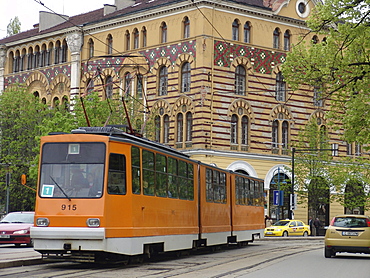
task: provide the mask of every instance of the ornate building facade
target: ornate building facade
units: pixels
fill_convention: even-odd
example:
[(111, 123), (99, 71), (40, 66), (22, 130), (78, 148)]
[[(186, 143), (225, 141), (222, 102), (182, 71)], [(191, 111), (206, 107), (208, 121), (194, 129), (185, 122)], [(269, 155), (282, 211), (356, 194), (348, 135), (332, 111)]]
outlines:
[[(203, 162), (216, 164), (220, 168), (243, 172), (249, 175), (264, 179), (267, 203), (266, 212), (274, 216), (276, 211), (271, 198), (272, 190), (277, 189), (275, 180), (286, 180), (291, 178), (291, 142), (297, 140), (298, 131), (314, 116), (325, 126), (328, 104), (318, 98), (319, 92), (304, 86), (298, 91), (293, 92), (285, 82), (280, 69), (292, 45), (298, 43), (300, 35), (309, 33), (306, 23), (316, 2), (303, 0), (231, 0), (187, 1), (142, 0), (138, 1), (116, 0), (114, 5), (105, 5), (100, 9), (72, 17), (44, 12), (40, 12), (40, 22), (31, 30), (0, 40), (0, 92), (15, 83), (25, 83), (33, 94), (52, 106), (59, 102), (72, 102), (81, 94), (93, 90), (102, 91), (104, 85), (107, 93), (100, 96), (110, 98), (117, 94), (130, 94), (140, 100), (155, 116), (156, 131), (154, 140), (178, 149)], [(332, 215), (343, 212), (343, 208), (338, 205), (331, 205), (321, 220), (327, 222)], [(340, 153), (346, 153), (346, 147), (335, 134), (330, 134), (332, 144), (336, 144)], [(299, 206), (295, 213), (296, 218), (307, 220), (307, 209)], [(288, 205), (284, 205), (279, 211), (281, 219), (287, 217)], [(309, 39), (318, 42), (323, 39), (312, 35)]]

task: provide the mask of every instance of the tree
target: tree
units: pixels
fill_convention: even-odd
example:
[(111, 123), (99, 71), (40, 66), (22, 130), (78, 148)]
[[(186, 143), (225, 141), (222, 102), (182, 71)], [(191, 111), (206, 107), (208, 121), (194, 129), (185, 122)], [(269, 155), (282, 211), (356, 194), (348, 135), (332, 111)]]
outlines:
[(21, 23), (17, 15), (15, 18), (10, 20), (10, 22), (7, 26), (7, 36), (11, 36), (16, 34), (20, 32), (21, 30)]
[[(321, 90), (323, 98), (330, 99), (331, 109), (331, 118), (339, 130), (341, 124), (345, 131), (344, 138), (347, 142), (358, 142), (362, 144), (370, 144), (370, 116), (368, 105), (370, 98), (370, 9), (370, 0), (333, 0), (317, 6), (316, 11), (308, 22), (311, 32), (307, 33), (298, 45), (294, 46), (292, 52), (287, 55), (287, 60), (283, 67), (284, 79), (296, 90), (303, 84)], [(320, 44), (313, 40), (305, 39), (311, 36), (313, 32), (325, 37)]]
[(295, 192), (297, 194), (301, 204), (307, 204), (309, 216), (312, 216), (314, 219), (320, 215), (323, 215), (325, 209), (330, 203), (330, 187), (331, 173), (330, 168), (332, 164), (332, 158), (328, 142), (328, 136), (325, 126), (318, 126), (316, 118), (312, 118), (302, 130), (298, 133), (298, 140), (295, 146), (296, 149), (294, 162), (295, 186)]
[[(0, 95), (0, 161), (2, 165), (9, 165), (8, 170), (1, 166), (0, 173), (1, 178), (0, 195), (5, 201), (5, 172), (9, 171), (11, 175), (9, 190), (11, 197), (9, 207), (11, 211), (18, 210), (33, 210), (35, 192), (20, 184), (20, 178), (22, 174), (27, 174), (34, 158), (39, 152), (37, 140), (35, 138), (41, 134), (38, 127), (47, 111), (46, 107), (41, 103), (31, 94), (29, 94), (24, 86), (14, 85)], [(35, 188), (35, 177), (32, 177), (27, 180), (31, 187)]]

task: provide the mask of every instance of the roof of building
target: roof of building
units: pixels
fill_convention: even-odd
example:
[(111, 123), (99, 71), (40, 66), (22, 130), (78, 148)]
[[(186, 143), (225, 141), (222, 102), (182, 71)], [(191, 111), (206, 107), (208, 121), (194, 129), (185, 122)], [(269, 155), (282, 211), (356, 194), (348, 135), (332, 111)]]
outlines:
[[(33, 29), (28, 30), (0, 40), (0, 44), (4, 44), (14, 42), (32, 37), (46, 34), (54, 32), (75, 26), (81, 26), (117, 18), (134, 13), (140, 12), (146, 10), (152, 9), (171, 4), (183, 2), (190, 2), (187, 0), (136, 0), (136, 3), (130, 6), (113, 12), (108, 14), (104, 15), (104, 8), (99, 9), (78, 15), (72, 16), (69, 19), (62, 23), (41, 31), (39, 29), (39, 24), (35, 24)], [(243, 4), (249, 6), (251, 6), (270, 10), (264, 6), (264, 0), (226, 0), (222, 2), (225, 2)]]

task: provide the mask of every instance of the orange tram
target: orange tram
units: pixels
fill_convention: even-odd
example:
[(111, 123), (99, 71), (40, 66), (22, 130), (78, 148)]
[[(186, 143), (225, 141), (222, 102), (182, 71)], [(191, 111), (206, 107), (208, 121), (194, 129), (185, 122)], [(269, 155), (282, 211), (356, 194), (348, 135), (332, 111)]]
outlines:
[(144, 257), (163, 252), (180, 251), (227, 244), (245, 245), (258, 237), (262, 237), (264, 228), (263, 180), (219, 168), (190, 159), (187, 155), (166, 146), (128, 134), (115, 127), (83, 127), (68, 133), (55, 133), (42, 137), (38, 187), (35, 211), (35, 226), (30, 229), (35, 251), (40, 252), (45, 260), (53, 260), (83, 262), (113, 261)]

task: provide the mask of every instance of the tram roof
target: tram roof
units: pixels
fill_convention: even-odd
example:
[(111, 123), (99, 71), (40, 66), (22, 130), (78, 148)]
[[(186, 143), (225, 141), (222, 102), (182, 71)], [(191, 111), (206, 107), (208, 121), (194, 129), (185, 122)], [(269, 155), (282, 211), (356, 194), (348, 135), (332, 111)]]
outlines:
[(121, 129), (114, 126), (106, 126), (104, 127), (80, 127), (77, 129), (71, 131), (72, 134), (92, 134), (109, 136), (113, 138), (122, 138), (126, 139), (131, 140), (142, 145), (146, 145), (148, 146), (157, 148), (161, 150), (173, 153), (176, 155), (186, 157), (184, 158), (189, 158), (189, 155), (183, 153), (169, 146), (156, 142), (150, 140), (145, 138), (130, 134), (126, 132)]

